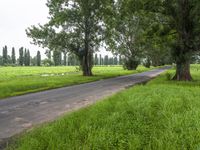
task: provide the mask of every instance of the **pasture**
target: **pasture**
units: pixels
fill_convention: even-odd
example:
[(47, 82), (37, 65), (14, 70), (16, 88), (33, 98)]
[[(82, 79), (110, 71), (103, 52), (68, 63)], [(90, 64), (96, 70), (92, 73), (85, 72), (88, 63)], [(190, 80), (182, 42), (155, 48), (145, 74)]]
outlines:
[(113, 77), (130, 74), (137, 73), (149, 70), (149, 69), (142, 66), (139, 66), (137, 70), (135, 71), (131, 71), (125, 70), (120, 66), (108, 66), (94, 67), (93, 70), (94, 76), (90, 77), (83, 77), (81, 72), (77, 68), (79, 67), (73, 67), (69, 66), (65, 67), (61, 66), (63, 67), (0, 67), (0, 99), (2, 98), (19, 95), (34, 92), (50, 89), (62, 87), (72, 85), (95, 81), (102, 79)]
[(93, 105), (67, 115), (51, 123), (43, 125), (23, 134), (17, 139), (15, 139), (14, 145), (10, 145), (7, 149), (24, 150), (32, 150), (57, 149), (61, 150), (72, 149), (129, 149), (134, 150), (138, 149), (159, 150), (174, 150), (199, 149), (200, 137), (200, 91), (200, 65), (193, 65), (192, 67), (193, 82), (180, 82), (168, 80), (175, 74), (173, 69), (163, 74), (159, 77), (151, 81), (146, 85), (139, 85), (119, 93)]

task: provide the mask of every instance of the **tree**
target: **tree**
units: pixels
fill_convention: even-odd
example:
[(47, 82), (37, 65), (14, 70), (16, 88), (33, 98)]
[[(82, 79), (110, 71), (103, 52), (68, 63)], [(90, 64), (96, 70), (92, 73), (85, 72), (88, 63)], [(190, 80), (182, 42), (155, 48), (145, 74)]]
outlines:
[(46, 49), (45, 54), (47, 57), (47, 58), (51, 60), (51, 56), (52, 58), (51, 54), (51, 50), (47, 50)]
[[(193, 79), (192, 78), (190, 72), (190, 65), (191, 57), (198, 51), (200, 51), (200, 20), (200, 13), (199, 15), (200, 2), (197, 0), (154, 0), (153, 2), (150, 0), (145, 0), (139, 9), (145, 11), (150, 14), (157, 16), (157, 23), (163, 26), (160, 38), (168, 36), (173, 39), (174, 42), (167, 44), (171, 46), (172, 51), (172, 55), (176, 63), (176, 74), (173, 79), (176, 80), (185, 80), (189, 81)], [(131, 11), (133, 4), (136, 2), (132, 0), (129, 6)]]
[(52, 66), (54, 64), (52, 60), (51, 50), (47, 50), (46, 49), (45, 54), (47, 57), (48, 58), (43, 61), (44, 62), (46, 66)]
[(129, 6), (129, 1), (122, 1), (118, 0), (114, 5), (115, 9), (113, 9), (113, 14), (112, 14), (104, 19), (107, 25), (106, 27), (107, 27), (106, 33), (108, 38), (107, 37), (106, 42), (109, 48), (113, 53), (120, 54), (124, 59), (124, 67), (125, 69), (134, 70), (137, 68), (141, 60), (143, 49), (144, 51), (144, 29), (145, 31), (144, 21), (143, 17), (144, 17), (143, 13), (135, 12), (126, 8), (130, 7)]
[(67, 66), (67, 51), (64, 51), (63, 53), (64, 57), (64, 61), (63, 65), (66, 66)]
[(55, 66), (57, 66), (61, 65), (61, 52), (59, 51), (53, 51), (53, 58)]
[[(34, 43), (38, 44), (53, 50), (61, 50), (66, 49), (71, 52), (75, 54), (79, 59), (82, 71), (84, 76), (92, 76), (92, 68), (93, 64), (92, 61), (93, 53), (98, 50), (98, 48), (102, 39), (103, 24), (101, 12), (103, 12), (105, 8), (106, 4), (108, 0), (69, 0), (65, 1), (61, 0), (49, 0), (47, 4), (49, 8), (50, 16), (50, 21), (46, 25), (37, 27), (33, 26), (27, 30), (27, 35), (32, 38)], [(59, 32), (54, 28), (60, 28)]]
[(114, 65), (118, 65), (118, 59), (115, 55), (113, 62), (114, 60)]
[(147, 68), (150, 68), (151, 64), (150, 58), (148, 56), (144, 61), (143, 65)]
[(122, 58), (121, 54), (120, 56), (119, 54), (119, 65), (123, 65)]
[(37, 57), (36, 55), (37, 60), (36, 58), (37, 62), (37, 66), (41, 66), (41, 56), (40, 51), (37, 51)]
[(12, 64), (16, 64), (16, 57), (15, 52), (15, 48), (13, 46), (12, 51), (12, 57), (11, 55), (12, 59)]
[(109, 60), (108, 55), (105, 55), (104, 58), (104, 65), (108, 65), (109, 64)]
[(96, 53), (95, 55), (94, 61), (95, 63), (93, 64), (98, 65), (98, 57)]
[(3, 48), (3, 65), (6, 65), (8, 62), (8, 53), (7, 46), (6, 46), (4, 47)]
[(24, 65), (24, 48), (22, 46), (19, 50), (19, 65), (22, 66)]
[(30, 61), (32, 66), (37, 66), (37, 56), (33, 57), (34, 58), (30, 57)]
[(102, 58), (101, 53), (99, 57), (100, 61), (100, 65), (103, 65), (102, 60)]
[(7, 63), (8, 65), (12, 64), (12, 60), (11, 56), (7, 55)]
[(109, 59), (109, 63), (107, 64), (111, 65), (114, 65), (114, 62), (113, 57), (110, 57)]
[(25, 66), (30, 66), (30, 52), (27, 48), (27, 50), (25, 50), (25, 61), (24, 59), (25, 63)]
[(77, 56), (72, 53), (69, 53), (68, 56), (68, 65), (70, 66), (74, 66), (79, 65), (79, 61), (77, 57)]
[(4, 57), (0, 56), (0, 66), (4, 65), (3, 64), (3, 58)]
[(173, 79), (178, 80), (192, 80), (192, 78), (190, 72), (190, 64), (191, 58), (195, 51), (199, 51), (200, 50), (199, 46), (200, 36), (200, 29), (199, 31), (200, 25), (200, 19), (199, 8), (200, 6), (199, 1), (195, 0), (178, 0), (176, 1), (172, 1), (169, 5), (166, 1), (165, 4), (165, 12), (168, 16), (172, 18), (170, 21), (171, 24), (176, 31), (176, 41), (173, 46), (174, 46), (173, 56), (175, 57), (176, 65), (176, 74)]
[(24, 65), (27, 66), (28, 66), (27, 63), (28, 56), (27, 55), (27, 49), (25, 47), (24, 54)]
[[(172, 64), (171, 49), (170, 45), (171, 41), (169, 39), (162, 37), (161, 39), (158, 34), (156, 36), (149, 38), (146, 39), (145, 44), (145, 50), (143, 52), (144, 57), (145, 61), (145, 66), (148, 66), (152, 64), (152, 66), (161, 66), (167, 64)], [(155, 31), (153, 31), (154, 33), (155, 35)]]

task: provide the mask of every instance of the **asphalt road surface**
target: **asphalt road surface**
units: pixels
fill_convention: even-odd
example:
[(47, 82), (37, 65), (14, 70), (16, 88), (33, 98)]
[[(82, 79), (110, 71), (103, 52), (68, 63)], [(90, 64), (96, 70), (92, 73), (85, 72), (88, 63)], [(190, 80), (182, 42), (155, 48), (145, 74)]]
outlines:
[(89, 83), (56, 89), (35, 93), (25, 95), (21, 96), (13, 97), (0, 100), (0, 142), (4, 141), (4, 140), (13, 136), (21, 132), (26, 129), (30, 128), (35, 125), (56, 119), (59, 116), (67, 112), (95, 103), (97, 100), (102, 99), (113, 94), (133, 85), (149, 81), (152, 78), (157, 76), (168, 69), (170, 67), (165, 67), (163, 68), (154, 70), (142, 73), (136, 74), (107, 79)]

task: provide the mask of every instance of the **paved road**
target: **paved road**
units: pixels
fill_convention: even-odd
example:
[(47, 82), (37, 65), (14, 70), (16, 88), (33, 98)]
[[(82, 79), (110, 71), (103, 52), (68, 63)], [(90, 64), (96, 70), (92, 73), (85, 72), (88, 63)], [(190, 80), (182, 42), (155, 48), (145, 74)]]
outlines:
[(165, 71), (168, 67), (164, 67), (166, 68), (158, 69), (138, 74), (118, 77), (85, 84), (78, 85), (56, 89), (41, 92), (14, 97), (9, 98), (0, 100), (0, 141), (10, 137), (20, 132), (37, 124), (52, 120), (66, 112), (94, 103), (98, 100), (117, 92), (125, 88), (133, 85), (138, 83), (145, 82), (154, 77)]

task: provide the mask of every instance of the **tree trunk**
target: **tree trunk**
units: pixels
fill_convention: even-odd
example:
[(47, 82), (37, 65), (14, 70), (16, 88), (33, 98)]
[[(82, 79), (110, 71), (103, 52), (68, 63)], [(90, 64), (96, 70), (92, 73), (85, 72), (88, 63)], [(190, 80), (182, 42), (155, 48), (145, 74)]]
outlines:
[(192, 34), (193, 32), (193, 18), (190, 17), (192, 8), (189, 2), (189, 0), (178, 0), (178, 14), (174, 16), (174, 18), (177, 22), (176, 23), (177, 29), (176, 29), (178, 34), (177, 45), (175, 49), (176, 65), (176, 74), (173, 79), (175, 80), (182, 81), (191, 81), (192, 79), (190, 72), (190, 63), (191, 55), (193, 50), (191, 47), (191, 42), (193, 38)]
[(85, 19), (85, 30), (84, 37), (85, 35), (84, 44), (84, 53), (83, 57), (82, 66), (83, 76), (90, 76), (94, 75), (92, 73), (93, 60), (92, 62), (93, 56), (93, 54), (91, 50), (90, 43), (91, 42), (90, 39), (90, 33), (89, 20), (89, 16), (90, 15), (86, 14)]
[(82, 64), (81, 65), (83, 73), (83, 76), (92, 76), (93, 75), (92, 72), (92, 58), (90, 53), (88, 54), (87, 55), (83, 57)]
[(176, 67), (176, 74), (173, 78), (173, 80), (182, 81), (191, 81), (192, 79), (190, 72), (190, 62), (188, 61), (179, 62), (181, 61), (177, 62)]

